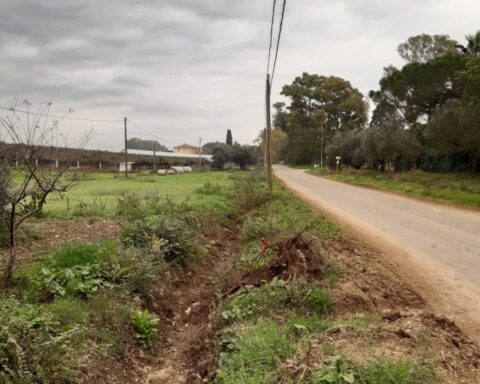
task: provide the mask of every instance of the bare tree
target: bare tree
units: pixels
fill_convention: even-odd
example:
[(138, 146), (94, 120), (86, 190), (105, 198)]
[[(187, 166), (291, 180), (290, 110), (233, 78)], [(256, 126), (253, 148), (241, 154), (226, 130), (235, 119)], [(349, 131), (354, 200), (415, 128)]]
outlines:
[[(7, 289), (14, 266), (16, 255), (16, 234), (19, 227), (27, 220), (42, 210), (50, 193), (63, 193), (78, 181), (78, 173), (69, 172), (73, 160), (69, 148), (60, 148), (54, 145), (60, 123), (66, 115), (58, 119), (52, 119), (49, 115), (51, 103), (41, 103), (35, 112), (30, 111), (30, 104), (26, 99), (24, 102), (26, 110), (18, 111), (15, 104), (5, 117), (0, 117), (0, 179), (0, 225), (4, 226), (8, 232), (8, 257), (6, 261), (3, 276), (3, 286)], [(91, 132), (82, 135), (74, 148), (83, 148), (91, 136)]]

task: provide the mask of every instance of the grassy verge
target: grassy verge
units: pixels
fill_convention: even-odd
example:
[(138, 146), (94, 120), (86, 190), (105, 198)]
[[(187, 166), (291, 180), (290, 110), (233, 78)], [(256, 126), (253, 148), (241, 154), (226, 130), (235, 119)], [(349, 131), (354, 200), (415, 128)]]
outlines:
[[(230, 215), (229, 190), (232, 181), (224, 172), (166, 179), (154, 177), (146, 182), (140, 175), (125, 183), (108, 175), (94, 175), (99, 186), (110, 185), (109, 196), (115, 199), (114, 213), (126, 223), (119, 238), (98, 243), (72, 243), (65, 245), (16, 269), (9, 292), (0, 296), (0, 382), (11, 384), (98, 382), (132, 382), (142, 373), (134, 371), (146, 356), (152, 358), (161, 346), (157, 341), (158, 330), (162, 325), (162, 317), (151, 309), (155, 287), (208, 258), (209, 252), (205, 245), (211, 227), (223, 222)], [(151, 190), (139, 188), (143, 183), (170, 185), (162, 191), (177, 194), (174, 198), (158, 198), (147, 200), (142, 192)], [(71, 192), (79, 198), (89, 188), (80, 186)], [(133, 190), (118, 197), (113, 195), (127, 186)], [(55, 214), (65, 212), (60, 208)]]
[[(97, 244), (79, 243), (68, 244), (16, 270), (8, 295), (0, 296), (0, 382), (11, 383), (134, 382), (140, 379), (152, 362), (160, 369), (168, 357), (161, 352), (171, 353), (166, 343), (184, 343), (178, 349), (186, 348), (183, 360), (173, 359), (175, 375), (181, 369), (191, 369), (191, 378), (228, 384), (271, 384), (275, 383), (340, 384), (439, 384), (432, 352), (428, 358), (418, 353), (424, 335), (405, 318), (405, 329), (392, 325), (386, 331), (383, 316), (354, 311), (346, 315), (336, 311), (341, 304), (334, 293), (340, 284), (351, 284), (346, 297), (354, 300), (361, 299), (353, 272), (360, 254), (351, 254), (346, 267), (327, 252), (329, 245), (337, 245), (343, 250), (343, 236), (336, 226), (275, 183), (273, 196), (267, 196), (265, 180), (258, 173), (244, 172), (231, 174), (217, 173), (206, 176), (202, 183), (189, 184), (189, 200), (159, 199), (147, 204), (143, 195), (130, 193), (115, 203), (115, 213), (126, 223), (119, 238)], [(213, 368), (206, 373), (195, 364), (215, 354), (214, 343), (197, 346), (209, 338), (214, 339), (213, 328), (218, 336), (218, 369)], [(193, 290), (211, 289), (206, 296), (188, 297), (182, 286), (194, 281)], [(232, 255), (229, 243), (235, 250), (242, 245), (235, 265), (224, 269), (222, 261)], [(223, 243), (212, 235), (221, 230), (229, 239)], [(211, 268), (216, 265), (214, 278), (205, 278), (206, 268)], [(190, 339), (188, 333), (195, 326), (198, 332)], [(179, 332), (159, 334), (171, 327)], [(370, 352), (380, 342), (379, 354)], [(443, 344), (448, 355), (450, 344)], [(375, 289), (373, 280), (367, 290)], [(367, 267), (361, 267), (361, 273), (367, 273)], [(212, 336), (204, 336), (209, 329)]]
[(193, 207), (200, 205), (208, 207), (215, 206), (213, 194), (191, 194), (195, 189), (200, 188), (206, 183), (211, 187), (228, 185), (228, 174), (224, 172), (206, 172), (204, 173), (194, 173), (163, 177), (150, 174), (131, 173), (126, 180), (123, 174), (115, 173), (91, 173), (76, 186), (64, 194), (50, 196), (45, 207), (44, 213), (52, 217), (69, 218), (77, 216), (86, 217), (108, 217), (115, 216), (118, 210), (118, 205), (129, 198), (133, 193), (137, 198), (137, 205), (142, 204), (144, 209), (153, 214), (160, 200), (177, 202), (182, 201)]
[[(217, 311), (217, 325), (220, 331), (220, 356), (216, 383), (241, 384), (299, 383), (338, 384), (358, 383), (369, 384), (425, 384), (438, 382), (435, 371), (430, 364), (409, 356), (383, 357), (366, 356), (362, 359), (350, 355), (344, 348), (339, 348), (329, 335), (341, 328), (353, 329), (359, 335), (368, 336), (372, 329), (378, 326), (378, 317), (362, 314), (355, 314), (347, 317), (335, 315), (335, 304), (331, 295), (339, 275), (349, 271), (341, 271), (333, 260), (323, 250), (322, 243), (339, 241), (342, 235), (334, 225), (276, 184), (272, 198), (257, 202), (255, 209), (243, 210), (241, 237), (243, 244), (243, 254), (239, 264), (242, 276), (241, 282), (252, 281), (251, 276), (261, 276), (252, 284), (243, 284), (238, 291), (221, 302)], [(269, 280), (264, 279), (265, 273), (281, 266), (276, 259), (288, 264), (284, 272)], [(306, 239), (303, 247), (287, 248), (300, 236)], [(300, 259), (298, 269), (293, 264), (298, 254)], [(281, 258), (288, 250), (290, 259)], [(251, 183), (249, 188), (252, 192), (255, 188)], [(315, 267), (314, 273), (308, 265)]]
[(315, 175), (325, 176), (329, 178), (354, 184), (367, 186), (390, 191), (406, 194), (441, 202), (446, 202), (455, 204), (466, 207), (480, 208), (480, 178), (471, 176), (464, 174), (436, 174), (423, 172), (419, 170), (414, 170), (407, 172), (399, 173), (368, 171), (344, 171), (337, 173), (313, 168), (310, 172)]

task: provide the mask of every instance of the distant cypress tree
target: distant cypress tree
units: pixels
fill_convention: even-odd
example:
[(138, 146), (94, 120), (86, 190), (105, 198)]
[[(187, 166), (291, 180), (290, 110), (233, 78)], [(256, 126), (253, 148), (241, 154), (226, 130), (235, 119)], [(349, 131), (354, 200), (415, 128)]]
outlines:
[(230, 129), (227, 130), (226, 140), (226, 144), (230, 146), (234, 145), (233, 144), (233, 142), (232, 133)]

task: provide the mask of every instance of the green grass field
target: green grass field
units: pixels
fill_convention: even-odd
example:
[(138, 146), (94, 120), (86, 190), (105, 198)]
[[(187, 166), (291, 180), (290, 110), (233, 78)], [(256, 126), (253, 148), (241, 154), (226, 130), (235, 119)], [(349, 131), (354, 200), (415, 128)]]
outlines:
[(81, 181), (75, 186), (64, 194), (54, 194), (49, 197), (44, 211), (48, 216), (61, 217), (84, 216), (109, 216), (114, 215), (119, 196), (123, 193), (135, 194), (147, 198), (158, 197), (163, 198), (167, 197), (176, 202), (181, 202), (193, 199), (195, 204), (208, 205), (210, 200), (215, 198), (207, 194), (193, 194), (192, 192), (208, 183), (214, 186), (225, 186), (229, 181), (229, 174), (225, 172), (205, 172), (184, 174), (172, 176), (157, 176), (150, 174), (130, 174), (127, 180), (123, 175), (116, 173), (92, 173), (87, 175), (85, 180)]
[(467, 174), (451, 173), (445, 174), (429, 173), (418, 170), (412, 170), (408, 172), (397, 173), (387, 172), (365, 171), (344, 171), (336, 173), (318, 169), (314, 169), (310, 171), (312, 174), (321, 175), (329, 178), (354, 184), (367, 186), (390, 191), (406, 194), (441, 202), (446, 202), (466, 207), (480, 208), (480, 177), (471, 176)]

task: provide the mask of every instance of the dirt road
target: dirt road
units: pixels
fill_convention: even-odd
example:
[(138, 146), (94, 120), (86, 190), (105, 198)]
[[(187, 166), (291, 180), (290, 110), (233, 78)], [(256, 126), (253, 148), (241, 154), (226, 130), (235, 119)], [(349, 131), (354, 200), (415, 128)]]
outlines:
[(290, 189), (309, 202), (321, 208), (342, 223), (372, 242), (384, 252), (386, 261), (395, 266), (401, 275), (413, 284), (421, 295), (426, 299), (432, 309), (455, 320), (478, 343), (480, 339), (480, 213), (422, 201), (394, 194), (351, 185), (308, 174), (304, 171), (282, 166), (274, 166), (274, 173)]

